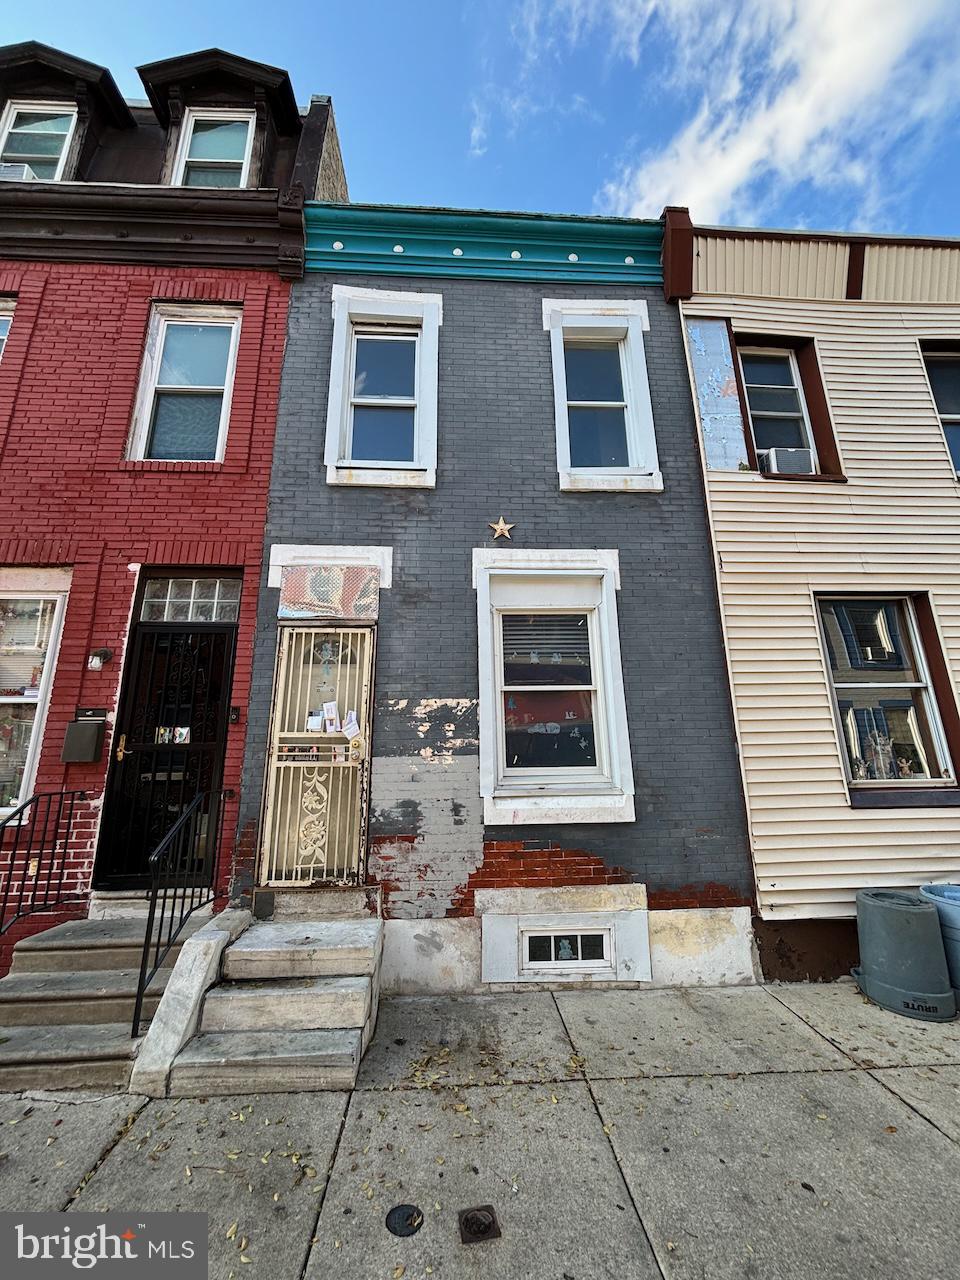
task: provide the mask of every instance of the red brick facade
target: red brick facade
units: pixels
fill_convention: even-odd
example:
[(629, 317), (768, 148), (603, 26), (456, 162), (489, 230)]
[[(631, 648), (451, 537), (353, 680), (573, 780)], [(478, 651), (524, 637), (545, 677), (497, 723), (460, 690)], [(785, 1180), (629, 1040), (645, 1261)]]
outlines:
[[(89, 884), (138, 568), (220, 567), (244, 572), (231, 703), (241, 708), (241, 720), (228, 731), (223, 787), (239, 791), (263, 537), (290, 286), (269, 272), (0, 262), (0, 294), (17, 298), (14, 319), (0, 366), (0, 466), (4, 482), (0, 571), (29, 566), (71, 568), (72, 578), (35, 789), (85, 788), (89, 795), (74, 863), (77, 878)], [(222, 463), (130, 462), (125, 457), (151, 304), (168, 300), (240, 304), (242, 321), (225, 457)], [(64, 732), (78, 705), (108, 709), (107, 742), (100, 763), (64, 765), (59, 761)], [(222, 875), (230, 875), (237, 814), (237, 798), (226, 804)], [(102, 646), (116, 654), (99, 672), (86, 670), (87, 653)]]

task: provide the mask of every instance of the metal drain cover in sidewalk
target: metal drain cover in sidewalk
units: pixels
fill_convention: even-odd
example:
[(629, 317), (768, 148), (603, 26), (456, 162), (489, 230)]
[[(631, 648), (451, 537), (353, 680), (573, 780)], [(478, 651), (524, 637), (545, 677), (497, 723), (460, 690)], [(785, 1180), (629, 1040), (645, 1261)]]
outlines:
[(459, 1211), (458, 1218), (462, 1244), (467, 1244), (500, 1238), (501, 1234), (495, 1211), (492, 1204)]
[(424, 1221), (423, 1213), (417, 1206), (409, 1204), (400, 1204), (390, 1209), (386, 1215), (385, 1224), (388, 1230), (397, 1237), (408, 1237), (418, 1232)]

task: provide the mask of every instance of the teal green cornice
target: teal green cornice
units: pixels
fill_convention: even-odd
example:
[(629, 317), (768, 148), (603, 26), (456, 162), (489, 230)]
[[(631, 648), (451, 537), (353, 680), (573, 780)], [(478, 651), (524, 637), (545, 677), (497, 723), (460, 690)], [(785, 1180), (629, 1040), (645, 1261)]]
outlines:
[(498, 213), (390, 206), (354, 205), (306, 202), (306, 270), (377, 274), (598, 282), (605, 281), (655, 286), (662, 283), (661, 252), (663, 229), (661, 221), (508, 213)]

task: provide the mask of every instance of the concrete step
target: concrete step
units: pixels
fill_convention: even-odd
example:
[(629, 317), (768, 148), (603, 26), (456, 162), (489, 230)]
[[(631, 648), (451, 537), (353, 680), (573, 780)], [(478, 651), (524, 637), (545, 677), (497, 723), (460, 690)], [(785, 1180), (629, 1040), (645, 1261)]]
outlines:
[(190, 1041), (174, 1062), (170, 1080), (170, 1095), (191, 1097), (298, 1091), (345, 1090), (352, 1088), (355, 1082), (361, 1054), (361, 1033), (358, 1029), (341, 1030), (258, 1031), (202, 1033)]
[(315, 888), (258, 890), (258, 897), (264, 896), (264, 906), (271, 906), (270, 916), (275, 921), (352, 919), (367, 920), (380, 914), (380, 890), (378, 886), (339, 886)]
[(223, 983), (209, 991), (205, 996), (200, 1031), (289, 1030), (351, 1028), (363, 1028), (370, 1012), (372, 983), (369, 976), (284, 979), (267, 982), (236, 981)]
[[(65, 923), (18, 941), (14, 949), (11, 973), (74, 972), (81, 970), (139, 969), (146, 925), (145, 919), (79, 920)], [(184, 941), (207, 921), (190, 918), (180, 933), (168, 956), (168, 965), (172, 967)]]
[(358, 976), (372, 974), (378, 965), (382, 947), (382, 921), (376, 918), (364, 920), (344, 920), (289, 922), (263, 922), (252, 925), (225, 952), (222, 973), (225, 979), (262, 981), (267, 979), (319, 976)]
[[(132, 1019), (140, 969), (108, 969), (71, 972), (31, 972), (11, 973), (0, 981), (0, 1026), (60, 1025), (128, 1022)], [(143, 1017), (150, 1018), (155, 1011), (171, 970), (163, 967), (156, 974), (145, 995)]]
[(138, 1042), (130, 1036), (130, 1023), (83, 1025), (28, 1025), (4, 1028), (0, 1032), (0, 1090), (79, 1088), (85, 1089), (126, 1088)]

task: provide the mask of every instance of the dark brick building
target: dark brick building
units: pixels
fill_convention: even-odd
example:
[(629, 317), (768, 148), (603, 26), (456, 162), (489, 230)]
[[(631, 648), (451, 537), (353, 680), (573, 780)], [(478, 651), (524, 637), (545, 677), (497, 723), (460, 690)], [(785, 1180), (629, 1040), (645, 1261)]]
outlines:
[[(569, 975), (628, 976), (610, 962), (604, 940), (573, 943), (571, 966), (552, 969), (557, 931), (600, 926), (590, 912), (604, 903), (604, 885), (632, 909), (648, 895), (654, 980), (693, 980), (749, 972), (749, 909), (753, 887), (694, 421), (677, 308), (663, 299), (660, 223), (307, 205), (307, 276), (291, 290), (240, 817), (247, 865), (241, 891), (253, 882), (276, 890), (358, 879), (381, 889), (387, 925), (386, 980), (394, 989), (478, 985), (479, 923), (474, 911), (513, 918), (515, 888), (571, 890), (540, 906), (543, 932), (555, 939), (520, 946), (519, 972), (498, 967), (484, 926), (483, 978), (490, 981)], [(716, 937), (681, 935), (705, 922), (669, 909), (715, 908)], [(338, 736), (317, 734), (328, 712), (358, 720)]]

